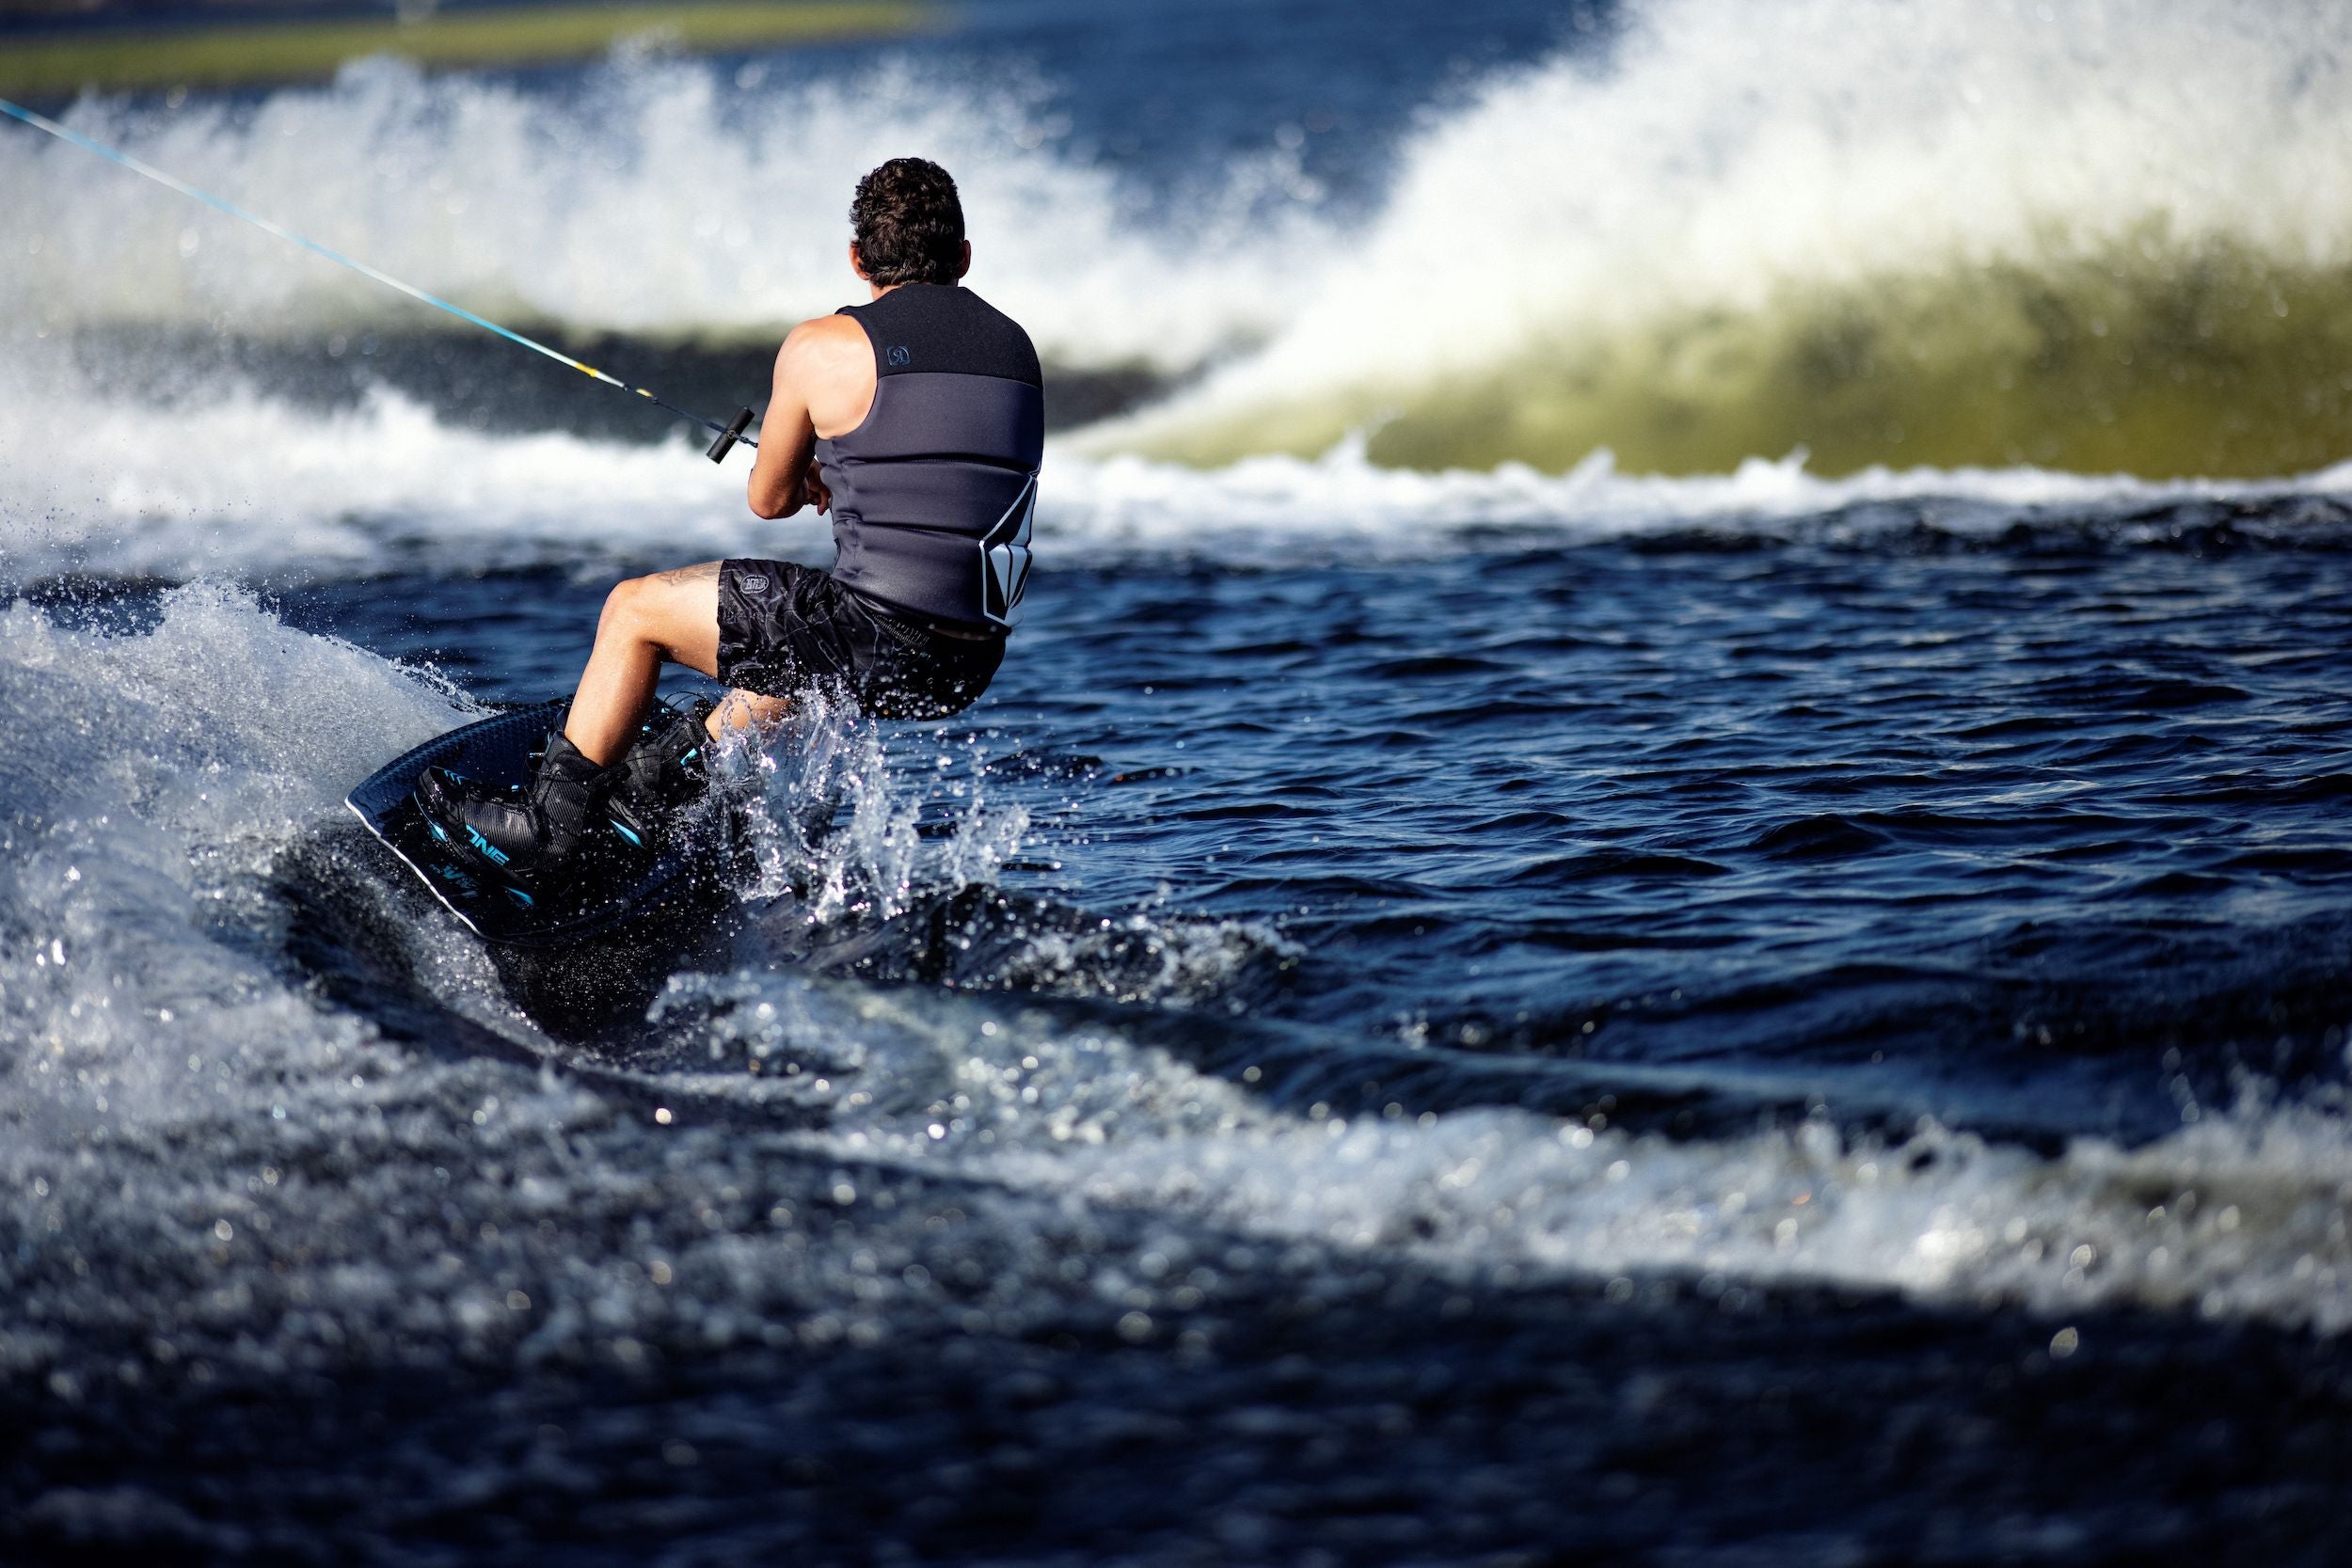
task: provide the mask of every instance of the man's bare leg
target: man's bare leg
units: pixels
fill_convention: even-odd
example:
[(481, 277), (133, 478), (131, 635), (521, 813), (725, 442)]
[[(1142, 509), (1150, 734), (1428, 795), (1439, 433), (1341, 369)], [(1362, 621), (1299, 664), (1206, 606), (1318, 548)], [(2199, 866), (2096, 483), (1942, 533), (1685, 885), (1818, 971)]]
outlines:
[(789, 700), (736, 689), (727, 692), (706, 721), (706, 729), (714, 742), (746, 731), (762, 732), (782, 721), (790, 712)]
[(661, 663), (666, 659), (712, 676), (717, 673), (719, 562), (713, 562), (623, 581), (607, 595), (593, 649), (564, 729), (566, 737), (591, 763), (608, 767), (623, 753), (652, 703)]
[[(717, 615), (719, 563), (713, 562), (623, 581), (610, 593), (601, 614), (594, 647), (573, 702), (564, 733), (583, 756), (601, 768), (618, 760), (651, 704), (664, 659), (716, 676), (718, 645)], [(730, 691), (706, 723), (712, 739), (779, 721), (789, 709), (787, 701), (743, 690)]]

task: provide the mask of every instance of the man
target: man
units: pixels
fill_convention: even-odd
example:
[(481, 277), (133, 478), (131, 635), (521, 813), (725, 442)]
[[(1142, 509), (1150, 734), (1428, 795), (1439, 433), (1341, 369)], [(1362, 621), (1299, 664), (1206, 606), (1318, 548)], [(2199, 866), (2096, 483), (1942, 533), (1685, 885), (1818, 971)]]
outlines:
[[(707, 738), (779, 717), (794, 699), (816, 689), (847, 696), (879, 718), (941, 718), (960, 711), (982, 694), (997, 668), (1024, 588), (1042, 440), (1041, 370), (1023, 328), (960, 285), (971, 259), (957, 187), (946, 170), (921, 158), (885, 162), (859, 182), (851, 207), (850, 269), (869, 286), (869, 301), (795, 326), (780, 349), (747, 501), (761, 519), (784, 518), (810, 506), (832, 515), (837, 558), (829, 574), (782, 561), (725, 560), (621, 582), (607, 597), (589, 660), (561, 732), (550, 734), (534, 778), (520, 791), (493, 789), (436, 768), (421, 779), (416, 797), (426, 815), (519, 882), (549, 882), (604, 817), (613, 794), (642, 796), (666, 758), (687, 755)], [(664, 659), (713, 675), (735, 688), (696, 730), (638, 739)]]

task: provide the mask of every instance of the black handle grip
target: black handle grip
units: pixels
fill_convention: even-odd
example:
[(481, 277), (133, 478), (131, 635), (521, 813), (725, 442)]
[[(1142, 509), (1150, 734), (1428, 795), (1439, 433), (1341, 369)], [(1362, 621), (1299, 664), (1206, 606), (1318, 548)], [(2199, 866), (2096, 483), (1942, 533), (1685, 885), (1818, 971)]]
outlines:
[(741, 409), (730, 423), (714, 440), (706, 453), (713, 463), (721, 463), (741, 436), (754, 417), (753, 409), (746, 407)]

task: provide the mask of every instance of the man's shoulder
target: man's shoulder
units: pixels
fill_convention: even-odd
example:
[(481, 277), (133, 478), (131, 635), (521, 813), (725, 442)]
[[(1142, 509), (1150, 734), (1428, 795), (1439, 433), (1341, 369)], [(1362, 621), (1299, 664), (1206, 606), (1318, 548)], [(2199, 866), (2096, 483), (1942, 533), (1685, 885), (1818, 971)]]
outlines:
[(863, 328), (853, 317), (838, 314), (809, 319), (793, 327), (785, 340), (779, 356), (782, 367), (808, 371), (824, 371), (843, 368), (870, 357), (871, 345)]
[(787, 351), (796, 347), (830, 350), (850, 345), (864, 346), (868, 341), (865, 329), (855, 318), (845, 313), (836, 313), (804, 320), (791, 329), (784, 341)]

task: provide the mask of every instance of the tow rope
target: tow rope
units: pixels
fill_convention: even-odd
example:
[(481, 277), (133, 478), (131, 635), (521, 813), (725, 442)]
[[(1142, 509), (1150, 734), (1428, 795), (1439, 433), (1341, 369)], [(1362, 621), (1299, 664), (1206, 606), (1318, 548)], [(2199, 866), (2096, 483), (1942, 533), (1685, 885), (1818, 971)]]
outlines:
[(743, 408), (726, 425), (678, 407), (647, 389), (631, 385), (550, 347), (193, 185), (130, 154), (98, 141), (21, 105), (0, 98), (0, 112), (51, 135), (87, 150), (372, 279), (581, 372), (595, 380), (639, 397), (717, 435), (706, 453), (714, 463), (722, 461), (737, 442), (756, 450), (757, 439), (743, 434), (754, 417), (753, 409)]

